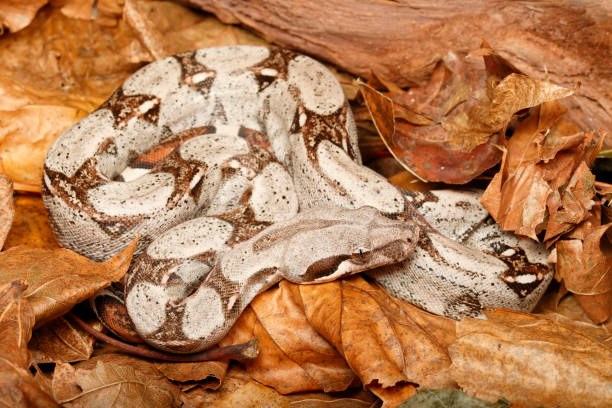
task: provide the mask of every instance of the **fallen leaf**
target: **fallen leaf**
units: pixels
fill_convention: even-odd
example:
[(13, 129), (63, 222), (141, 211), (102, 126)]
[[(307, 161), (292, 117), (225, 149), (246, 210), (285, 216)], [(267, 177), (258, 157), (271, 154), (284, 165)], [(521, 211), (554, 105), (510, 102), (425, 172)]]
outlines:
[(43, 162), (48, 148), (61, 132), (98, 106), (138, 65), (129, 62), (118, 52), (135, 39), (128, 26), (121, 24), (115, 28), (93, 27), (91, 22), (66, 17), (58, 8), (46, 7), (38, 15), (31, 25), (18, 33), (4, 38), (0, 43), (0, 58), (3, 62), (0, 72), (0, 172), (7, 174), (16, 182), (40, 184)]
[(102, 26), (108, 26), (112, 27), (117, 25), (122, 13), (123, 4), (122, 0), (67, 0), (60, 10), (65, 16), (78, 19), (91, 20)]
[(221, 398), (206, 401), (206, 404), (201, 404), (194, 403), (193, 406), (207, 406), (219, 408), (231, 408), (235, 407), (248, 408), (270, 407), (281, 408), (318, 408), (322, 407), (337, 408), (371, 408), (376, 402), (376, 398), (370, 394), (362, 391), (350, 391), (342, 393), (336, 393), (332, 395), (321, 393), (305, 393), (290, 395), (282, 395), (273, 389), (251, 381), (247, 382), (230, 393), (225, 393)]
[(18, 194), (15, 198), (15, 214), (11, 228), (5, 242), (5, 249), (23, 245), (31, 247), (49, 249), (57, 249), (59, 247), (54, 234), (51, 229), (45, 208), (41, 196), (27, 195)]
[[(32, 362), (36, 364), (46, 363), (73, 362), (86, 360), (92, 356), (95, 339), (77, 326), (73, 326), (70, 321), (63, 317), (59, 317), (44, 325), (35, 331), (28, 345), (29, 350), (32, 354)], [(98, 330), (102, 329), (101, 323), (93, 320), (88, 323)]]
[(612, 349), (585, 334), (574, 329), (562, 326), (544, 317), (503, 310), (496, 310), (491, 312), (486, 312), (487, 320), (467, 318), (457, 323), (457, 340), (450, 346), (449, 351), (452, 361), (451, 371), (453, 377), (464, 391), (473, 396), (492, 402), (504, 397), (517, 406), (601, 407), (612, 405)]
[(546, 229), (545, 239), (550, 243), (560, 235), (569, 231), (588, 217), (593, 203), (594, 191), (594, 179), (587, 166), (592, 163), (601, 146), (603, 134), (577, 132), (576, 126), (568, 125), (560, 119), (565, 111), (557, 102), (550, 102), (532, 110), (531, 114), (517, 126), (512, 137), (507, 141), (500, 170), (493, 178), (482, 197), (481, 202), (502, 229), (538, 240), (537, 234)]
[(502, 399), (494, 403), (487, 402), (482, 400), (471, 397), (459, 390), (433, 390), (424, 388), (420, 388), (417, 395), (402, 403), (398, 408), (503, 408), (510, 407), (510, 403)]
[(39, 9), (46, 4), (49, 0), (4, 0), (0, 2), (0, 34), (3, 34), (5, 26), (11, 32), (16, 32), (28, 26), (34, 18)]
[(394, 156), (410, 171), (422, 179), (457, 184), (466, 183), (497, 163), (501, 157), (501, 153), (495, 146), (503, 143), (503, 132), (515, 113), (542, 103), (571, 95), (572, 91), (541, 80), (537, 80), (515, 72), (507, 65), (503, 65), (499, 56), (492, 65), (490, 56), (484, 56), (489, 68), (495, 66), (485, 84), (473, 70), (469, 70), (458, 55), (450, 53), (436, 68), (426, 86), (401, 93), (394, 88), (386, 96), (362, 83), (360, 89), (381, 138)]
[(34, 323), (34, 315), (30, 305), (22, 296), (27, 287), (23, 280), (17, 280), (0, 284), (0, 356), (0, 396), (0, 405), (6, 407), (56, 407), (57, 405), (48, 395), (39, 388), (34, 378), (28, 369), (30, 362), (30, 355), (27, 348), (27, 344), (31, 336)]
[(156, 364), (157, 369), (165, 375), (168, 379), (179, 382), (198, 381), (200, 386), (214, 390), (218, 389), (221, 385), (225, 376), (229, 362), (225, 361), (206, 361), (208, 362), (186, 363), (160, 363)]
[(237, 344), (249, 340), (251, 335), (259, 339), (260, 354), (257, 359), (246, 362), (247, 371), (254, 379), (277, 390), (283, 394), (287, 393), (322, 389), (327, 392), (344, 390), (354, 381), (355, 376), (342, 357), (321, 335), (317, 333), (308, 321), (304, 313), (299, 294), (295, 286), (283, 280), (278, 288), (264, 292), (254, 299), (249, 308), (245, 311), (221, 345)]
[(3, 175), (0, 175), (0, 250), (2, 249), (12, 224), (15, 212), (14, 208), (13, 189), (11, 180), (7, 177)]
[(601, 243), (607, 238), (603, 235), (612, 228), (612, 223), (606, 225), (589, 227), (583, 240), (579, 239), (561, 240), (557, 242), (557, 271), (568, 290), (574, 293), (577, 299), (592, 320), (596, 323), (604, 322), (610, 317), (612, 310), (612, 255), (609, 251), (605, 251)]
[(401, 303), (397, 302), (383, 290), (372, 286), (360, 277), (342, 281), (342, 299), (341, 335), (344, 355), (351, 368), (358, 374), (363, 384), (378, 384), (385, 388), (394, 386), (401, 382), (411, 382), (427, 387), (443, 388), (454, 384), (447, 372), (450, 362), (446, 349), (442, 347), (436, 338), (426, 331), (426, 326), (422, 327), (407, 313), (403, 310)]
[(87, 299), (99, 290), (120, 279), (128, 269), (136, 243), (136, 240), (123, 251), (105, 262), (97, 263), (66, 249), (49, 250), (25, 247), (19, 247), (0, 253), (0, 283), (5, 283), (17, 279), (24, 279), (30, 285), (23, 295), (33, 308), (37, 327), (58, 317), (69, 311), (75, 304)]
[(153, 363), (125, 355), (115, 354), (106, 354), (80, 363), (73, 367), (66, 363), (61, 363), (56, 366), (52, 385), (55, 399), (63, 406), (70, 407), (82, 406), (91, 407), (127, 407), (131, 406), (156, 407), (176, 407), (180, 406), (179, 397), (180, 390), (165, 378), (163, 374), (156, 369)]

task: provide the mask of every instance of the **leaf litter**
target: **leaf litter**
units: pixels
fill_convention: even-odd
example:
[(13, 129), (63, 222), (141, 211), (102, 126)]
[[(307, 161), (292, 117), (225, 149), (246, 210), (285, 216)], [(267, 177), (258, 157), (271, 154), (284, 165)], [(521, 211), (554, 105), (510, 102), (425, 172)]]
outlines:
[[(422, 179), (464, 184), (503, 160), (482, 201), (503, 229), (544, 242), (554, 250), (561, 287), (552, 308), (536, 316), (500, 310), (490, 312), (488, 320), (465, 319), (458, 323), (423, 311), (390, 295), (362, 277), (319, 285), (299, 286), (284, 282), (257, 297), (221, 344), (241, 343), (253, 337), (260, 338), (260, 358), (238, 364), (225, 361), (201, 363), (157, 363), (126, 355), (109, 346), (104, 347), (74, 327), (62, 315), (109, 283), (120, 279), (129, 264), (130, 250), (103, 264), (96, 264), (66, 250), (57, 249), (39, 197), (19, 195), (15, 200), (9, 188), (0, 191), (0, 227), (8, 248), (26, 245), (3, 252), (1, 292), (0, 348), (7, 351), (9, 364), (0, 364), (4, 387), (10, 387), (13, 406), (55, 406), (56, 402), (69, 406), (128, 405), (136, 401), (153, 406), (232, 406), (266, 402), (275, 406), (370, 406), (379, 399), (387, 406), (415, 404), (427, 395), (448, 401), (465, 398), (450, 389), (458, 387), (499, 407), (501, 396), (519, 405), (554, 404), (569, 406), (581, 398), (594, 405), (609, 402), (611, 360), (607, 324), (595, 326), (592, 322), (608, 322), (612, 294), (610, 278), (611, 186), (594, 179), (589, 169), (600, 149), (604, 133), (581, 131), (563, 120), (564, 109), (553, 100), (569, 95), (572, 91), (524, 75), (485, 45), (470, 57), (483, 57), (487, 73), (472, 70), (462, 54), (450, 53), (440, 60), (426, 86), (404, 90), (373, 74), (368, 82), (353, 86), (345, 76), (341, 80), (357, 104), (362, 97), (368, 108), (355, 107), (362, 127), (377, 131), (399, 161)], [(145, 62), (188, 49), (224, 44), (266, 44), (250, 33), (169, 2), (65, 0), (36, 12), (46, 1), (24, 3), (21, 17), (0, 1), (0, 20), (13, 34), (1, 38), (0, 54), (6, 63), (0, 74), (0, 171), (19, 183), (39, 184), (44, 152), (60, 132), (95, 108), (126, 77)], [(56, 363), (53, 374), (34, 365), (35, 377), (27, 370), (31, 363)], [(555, 385), (564, 392), (551, 393), (549, 372), (562, 372)], [(397, 173), (391, 180), (429, 189), (410, 178)], [(48, 41), (59, 33), (65, 41)], [(425, 388), (447, 388), (442, 393)], [(354, 387), (366, 387), (356, 395)], [(36, 323), (33, 340), (27, 344)]]

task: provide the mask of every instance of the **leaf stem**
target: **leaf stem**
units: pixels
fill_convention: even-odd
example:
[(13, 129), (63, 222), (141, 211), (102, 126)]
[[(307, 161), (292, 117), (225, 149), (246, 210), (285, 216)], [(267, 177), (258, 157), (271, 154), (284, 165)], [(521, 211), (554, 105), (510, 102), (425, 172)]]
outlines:
[(208, 350), (199, 353), (189, 354), (174, 354), (135, 346), (121, 341), (111, 337), (93, 328), (79, 318), (73, 313), (69, 313), (70, 318), (81, 328), (95, 338), (114, 346), (130, 354), (152, 359), (174, 362), (198, 362), (230, 359), (239, 360), (252, 359), (258, 356), (259, 352), (258, 347), (259, 340), (255, 338), (245, 343)]

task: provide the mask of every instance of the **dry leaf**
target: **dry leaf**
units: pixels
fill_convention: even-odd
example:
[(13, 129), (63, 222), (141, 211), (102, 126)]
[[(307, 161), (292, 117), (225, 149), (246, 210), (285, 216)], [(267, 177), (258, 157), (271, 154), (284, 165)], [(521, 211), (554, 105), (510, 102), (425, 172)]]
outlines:
[(206, 361), (208, 362), (186, 363), (160, 363), (156, 364), (157, 369), (165, 375), (168, 379), (179, 382), (198, 381), (200, 386), (214, 390), (218, 389), (221, 385), (225, 376), (229, 362), (225, 361)]
[(105, 262), (97, 263), (66, 249), (47, 250), (27, 247), (19, 247), (0, 253), (0, 282), (5, 283), (17, 279), (23, 279), (28, 282), (29, 286), (24, 295), (33, 308), (37, 327), (69, 311), (75, 304), (87, 299), (99, 290), (120, 279), (128, 269), (136, 243), (136, 240), (123, 251)]
[(0, 3), (0, 34), (3, 34), (5, 26), (10, 32), (16, 32), (28, 26), (34, 18), (38, 10), (48, 2), (48, 0), (2, 0)]
[(134, 38), (129, 28), (124, 24), (112, 29), (94, 26), (90, 22), (66, 17), (56, 8), (48, 7), (42, 10), (30, 26), (16, 34), (2, 39), (0, 43), (0, 58), (3, 62), (0, 72), (0, 171), (9, 175), (16, 181), (39, 184), (42, 176), (42, 166), (47, 151), (54, 139), (64, 130), (98, 106), (126, 77), (138, 67), (121, 56), (119, 50), (127, 46)]
[(276, 288), (259, 295), (241, 317), (221, 344), (226, 345), (240, 343), (256, 337), (260, 340), (260, 355), (256, 360), (245, 363), (249, 374), (258, 381), (271, 386), (283, 393), (300, 390), (347, 388), (354, 375), (347, 369), (346, 363), (372, 391), (383, 399), (386, 407), (398, 404), (416, 392), (413, 383), (426, 384), (431, 387), (451, 387), (455, 384), (448, 374), (449, 360), (445, 347), (454, 337), (454, 321), (431, 315), (415, 307), (394, 299), (381, 289), (371, 286), (363, 278), (357, 277), (350, 280), (317, 285), (294, 285), (283, 282)]
[[(498, 162), (502, 156), (495, 145), (503, 143), (503, 131), (516, 112), (552, 100), (571, 95), (572, 91), (544, 81), (536, 80), (514, 72), (497, 57), (485, 89), (475, 73), (467, 69), (461, 58), (451, 53), (445, 57), (444, 63), (437, 66), (426, 86), (401, 93), (395, 87), (386, 97), (372, 88), (362, 84), (360, 88), (379, 134), (391, 152), (406, 168), (425, 180), (459, 184), (469, 181)], [(485, 61), (490, 69), (491, 57), (485, 56)]]
[(119, 0), (68, 0), (61, 8), (61, 12), (68, 17), (87, 20), (93, 20), (98, 24), (102, 26), (116, 26), (121, 16), (122, 12), (123, 1)]
[(612, 310), (612, 254), (604, 250), (602, 243), (608, 238), (603, 235), (612, 228), (612, 223), (601, 226), (594, 226), (587, 229), (584, 239), (561, 240), (557, 242), (557, 271), (568, 290), (574, 293), (577, 299), (592, 320), (596, 323), (604, 322), (610, 317)]
[(11, 180), (7, 177), (3, 175), (0, 175), (0, 250), (2, 249), (12, 224), (15, 210), (14, 209), (13, 188)]
[(588, 217), (595, 191), (593, 186), (594, 180), (587, 166), (593, 162), (604, 138), (601, 134), (577, 132), (575, 127), (560, 120), (565, 110), (556, 102), (549, 102), (533, 110), (528, 118), (522, 121), (515, 130), (511, 139), (507, 142), (500, 170), (494, 177), (481, 198), (481, 202), (500, 226), (505, 230), (537, 240), (537, 234), (546, 229), (545, 239), (549, 241), (556, 239), (561, 234), (569, 231)]
[(15, 215), (12, 226), (6, 239), (5, 248), (6, 249), (21, 245), (26, 245), (32, 247), (48, 249), (55, 249), (59, 248), (55, 236), (52, 232), (44, 205), (41, 197), (32, 195), (17, 195), (15, 198)]
[(457, 340), (449, 348), (452, 364), (451, 369), (454, 378), (465, 392), (473, 396), (492, 402), (503, 396), (517, 406), (601, 407), (612, 405), (612, 350), (585, 334), (574, 329), (562, 326), (542, 317), (504, 310), (487, 312), (487, 320), (467, 318), (457, 324)]
[[(73, 326), (70, 321), (62, 317), (53, 320), (36, 330), (33, 335), (28, 347), (32, 354), (32, 363), (37, 364), (46, 363), (73, 362), (86, 360), (92, 356), (95, 339), (77, 326)], [(102, 330), (102, 325), (97, 321), (92, 320), (87, 322), (97, 330)]]
[(27, 348), (27, 344), (31, 336), (34, 319), (32, 309), (28, 302), (23, 299), (22, 295), (27, 287), (23, 281), (13, 281), (0, 284), (0, 355), (3, 355), (0, 359), (0, 406), (9, 408), (20, 407), (53, 407), (57, 406), (53, 400), (39, 388), (34, 378), (28, 369), (30, 362), (30, 355)]
[(245, 362), (248, 374), (258, 381), (274, 388), (283, 394), (292, 392), (316, 390), (322, 389), (327, 392), (344, 390), (354, 381), (355, 376), (342, 357), (325, 339), (315, 331), (306, 318), (296, 286), (283, 281), (278, 288), (267, 291), (255, 298), (221, 345), (241, 343), (253, 336), (259, 339), (260, 355), (253, 361)]
[(148, 407), (179, 407), (179, 389), (171, 383), (155, 368), (154, 364), (143, 360), (128, 356), (116, 354), (106, 354), (80, 363), (73, 367), (65, 363), (57, 364), (52, 385), (55, 399), (63, 406), (70, 407), (79, 407), (100, 408), (137, 406)]

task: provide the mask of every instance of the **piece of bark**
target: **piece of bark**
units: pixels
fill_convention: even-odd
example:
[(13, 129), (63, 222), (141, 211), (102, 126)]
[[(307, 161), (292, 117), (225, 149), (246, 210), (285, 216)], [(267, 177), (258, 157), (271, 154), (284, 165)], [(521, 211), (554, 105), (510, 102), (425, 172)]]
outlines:
[[(612, 3), (587, 0), (566, 1), (544, 0), (530, 2), (464, 0), (453, 2), (441, 0), (393, 1), (365, 0), (357, 2), (328, 0), (323, 8), (319, 3), (301, 0), (253, 0), (246, 2), (227, 0), (187, 0), (191, 5), (213, 13), (224, 22), (245, 25), (272, 42), (299, 50), (332, 63), (350, 72), (368, 78), (371, 72), (400, 86), (423, 84), (439, 59), (449, 51), (466, 52), (478, 49), (483, 37), (501, 55), (526, 74), (538, 78), (548, 78), (554, 83), (571, 88), (580, 82), (576, 95), (563, 102), (570, 108), (569, 117), (586, 130), (602, 128), (609, 129), (612, 121)], [(473, 63), (482, 66), (481, 58), (474, 56)], [(608, 136), (606, 146), (612, 146), (612, 137)]]

